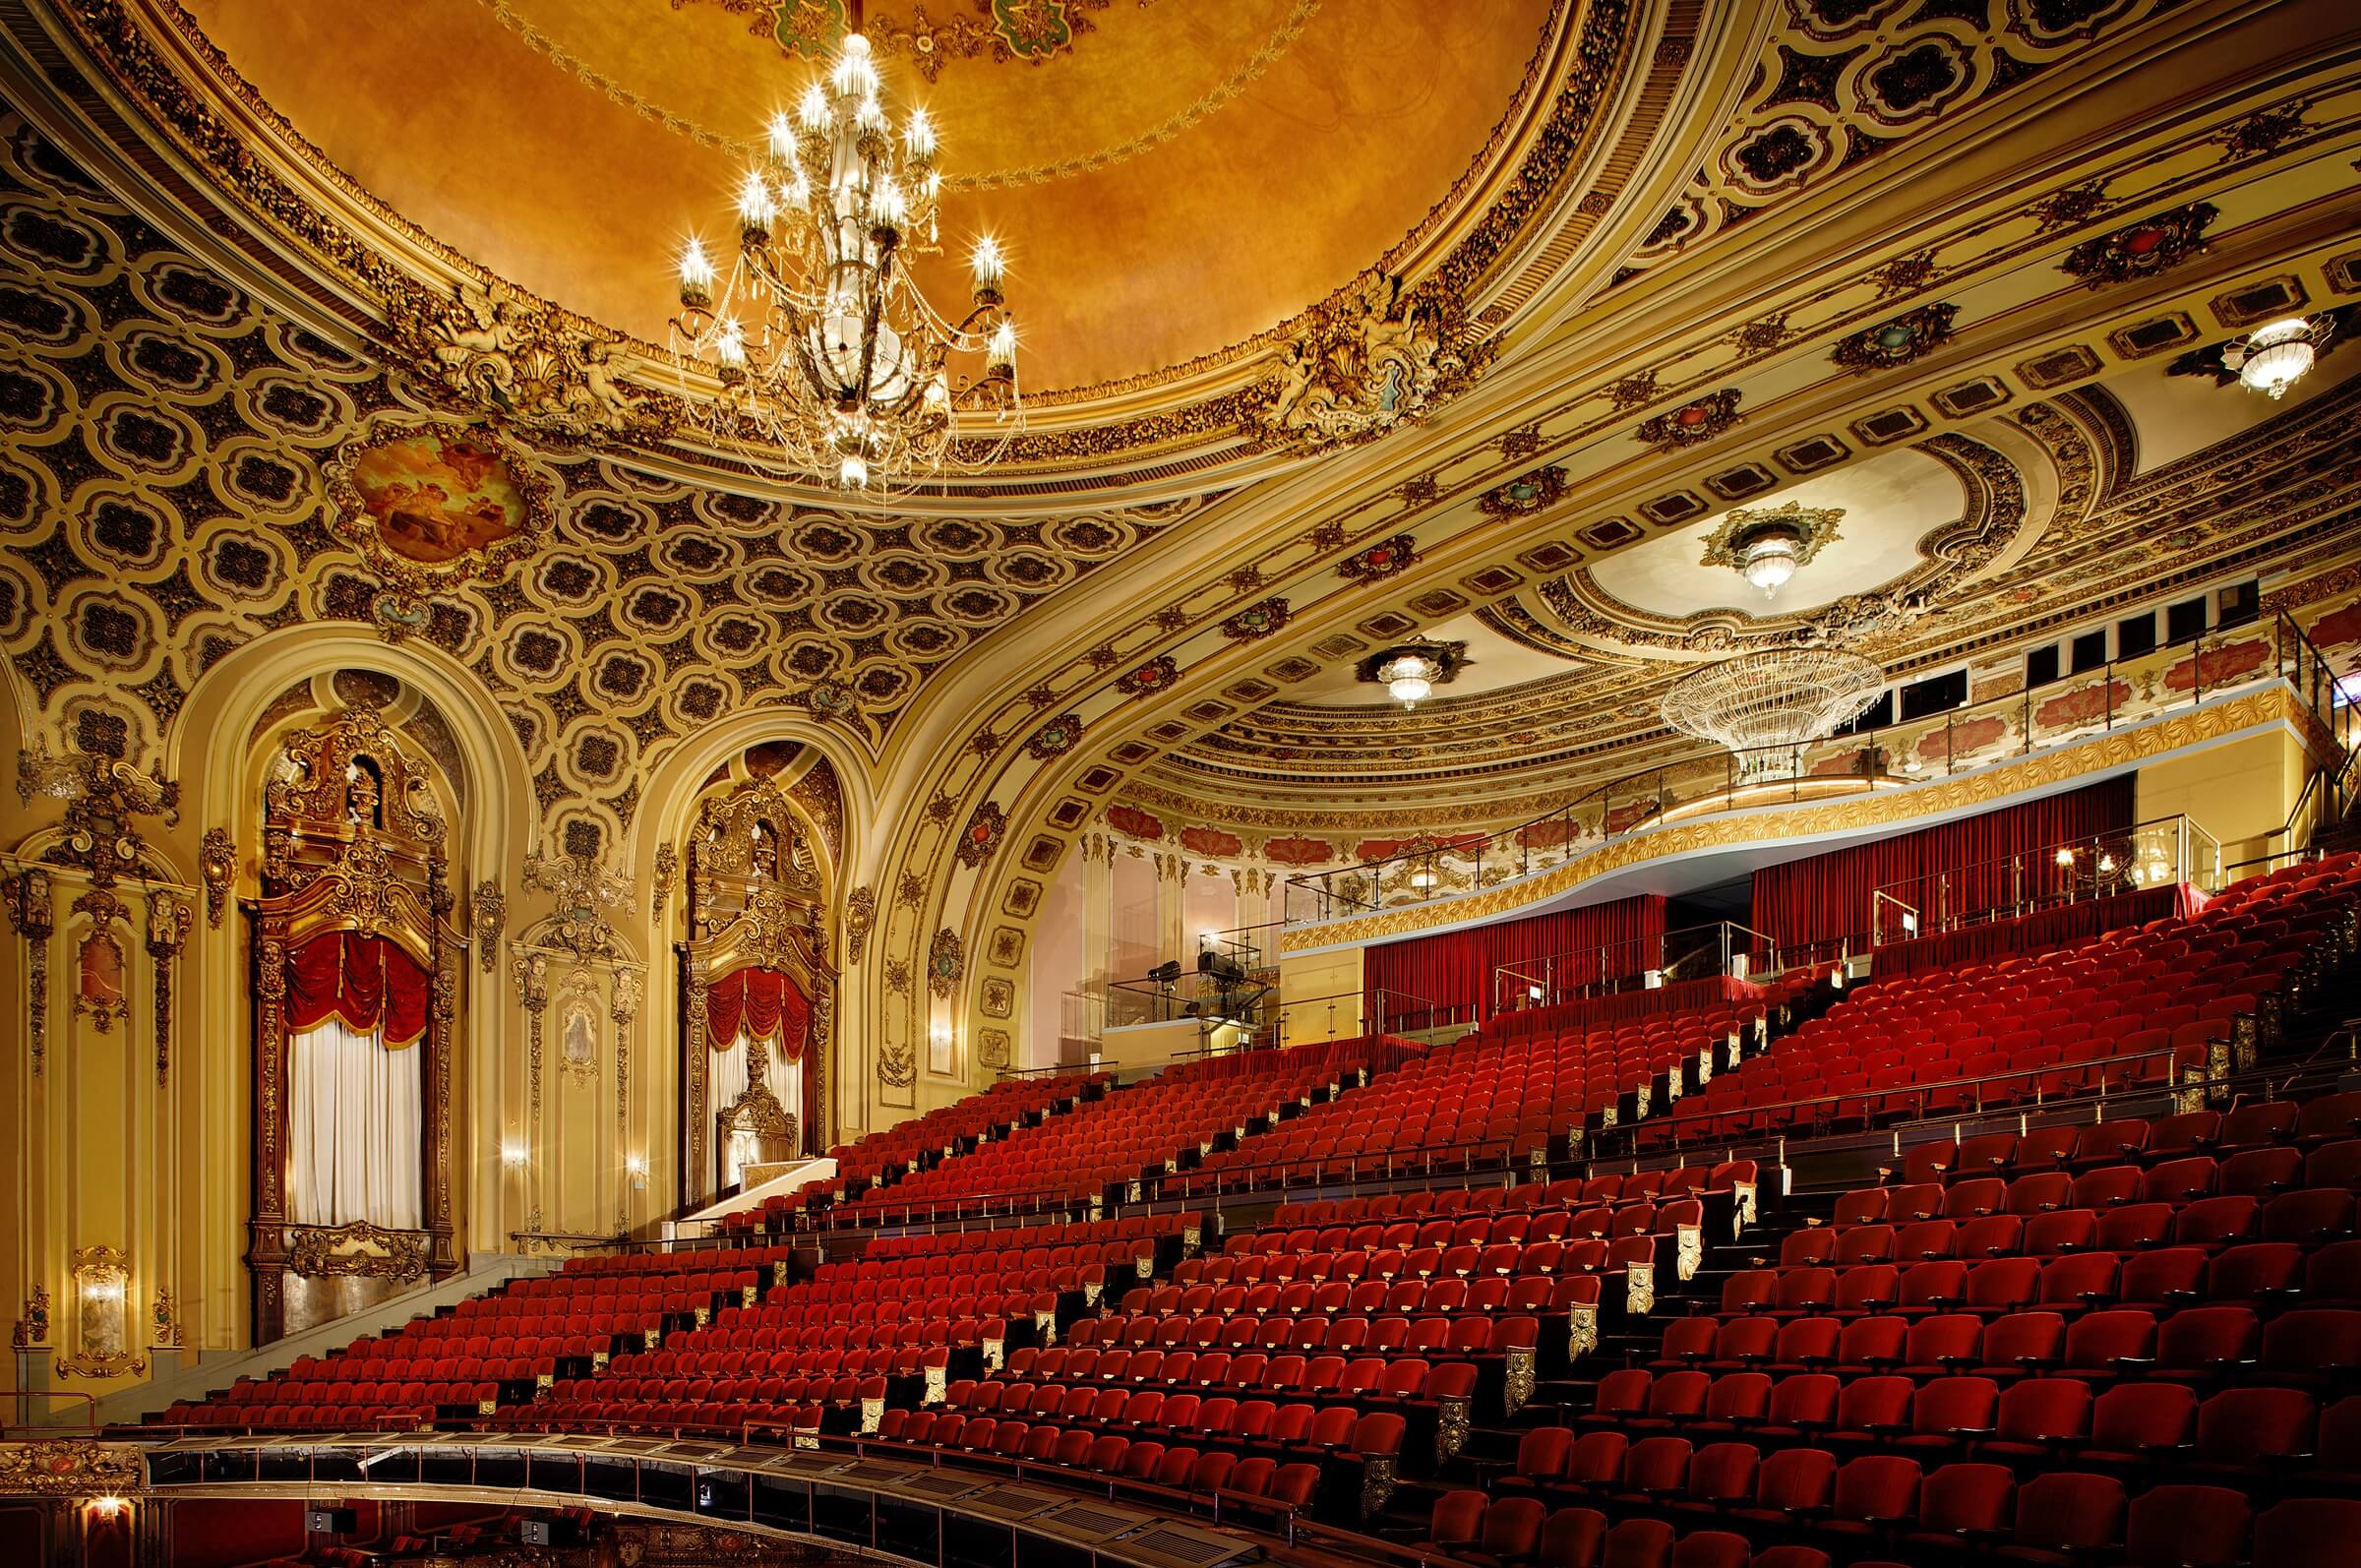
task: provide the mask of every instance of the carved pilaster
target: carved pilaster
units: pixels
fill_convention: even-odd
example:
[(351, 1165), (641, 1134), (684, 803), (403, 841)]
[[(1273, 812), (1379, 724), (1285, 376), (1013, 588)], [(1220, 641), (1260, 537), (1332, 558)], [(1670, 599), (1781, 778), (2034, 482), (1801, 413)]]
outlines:
[(174, 965), (194, 924), (194, 910), (169, 892), (158, 890), (150, 895), (146, 945), (153, 969), (153, 1033), (157, 1086), (165, 1086), (169, 1080)]
[(228, 901), (236, 871), (236, 852), (234, 842), (226, 829), (216, 826), (206, 830), (200, 845), (200, 871), (206, 896), (208, 929), (219, 929)]
[[(616, 1055), (618, 1147), (628, 1150), (630, 1146), (630, 1105), (631, 1030), (640, 998), (640, 984), (636, 971), (626, 968), (617, 970), (614, 978), (610, 1016), (616, 1027)], [(619, 1231), (629, 1232), (630, 1183), (628, 1175), (619, 1203)]]
[(544, 954), (519, 952), (512, 960), (512, 976), (526, 1015), (528, 1058), (528, 1134), (535, 1149), (543, 1148), (543, 1080), (545, 1054), (545, 1012), (549, 995), (547, 980), (548, 960)]
[(29, 870), (6, 882), (6, 908), (12, 928), (25, 938), (28, 948), (28, 1045), (31, 1077), (37, 1080), (44, 1073), (48, 996), (48, 942), (55, 929), (50, 878), (46, 871)]

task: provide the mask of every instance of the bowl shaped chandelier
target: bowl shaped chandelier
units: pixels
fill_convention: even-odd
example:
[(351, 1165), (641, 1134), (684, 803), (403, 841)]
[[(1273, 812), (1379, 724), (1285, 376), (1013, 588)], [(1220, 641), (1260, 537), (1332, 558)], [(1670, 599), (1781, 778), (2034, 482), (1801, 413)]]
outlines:
[(1862, 713), (1883, 690), (1884, 672), (1874, 660), (1836, 648), (1771, 648), (1712, 664), (1679, 679), (1665, 693), (1660, 709), (1665, 722), (1676, 731), (1723, 745), (1738, 756), (1746, 779), (1784, 775), (1798, 765), (1794, 749), (1824, 736)]
[(2277, 400), (2310, 371), (2334, 331), (2331, 317), (2295, 317), (2269, 322), (2233, 344), (2222, 354), (2224, 367), (2234, 372), (2242, 386)]
[[(697, 237), (687, 240), (678, 263), (680, 314), (672, 319), (670, 344), (695, 425), (714, 440), (753, 446), (765, 469), (857, 492), (903, 489), (951, 472), (975, 473), (996, 462), (1024, 422), (1016, 375), (1016, 328), (1004, 305), (1002, 252), (989, 235), (972, 247), (970, 301), (955, 317), (936, 308), (910, 276), (911, 260), (939, 252), (937, 132), (922, 107), (893, 123), (858, 12), (831, 66), (809, 85), (798, 106), (772, 118), (765, 147), (739, 183), (737, 251), (725, 276)], [(691, 384), (699, 370), (718, 378), (718, 391), (702, 392)]]

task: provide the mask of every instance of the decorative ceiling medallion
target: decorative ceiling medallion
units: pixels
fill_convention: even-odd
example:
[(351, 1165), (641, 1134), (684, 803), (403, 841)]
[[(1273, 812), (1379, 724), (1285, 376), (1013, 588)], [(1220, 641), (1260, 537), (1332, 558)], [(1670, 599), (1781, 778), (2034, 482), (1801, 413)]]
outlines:
[(522, 449), (491, 427), (401, 423), (383, 426), (345, 445), (327, 465), (326, 476), (335, 531), (354, 546), (394, 595), (396, 611), (423, 619), (425, 599), (470, 580), (497, 581), (539, 548), (552, 521), (552, 485), (533, 471)]
[(1722, 389), (1681, 407), (1651, 418), (1638, 426), (1637, 438), (1650, 446), (1681, 448), (1700, 444), (1730, 429), (1743, 421), (1737, 407), (1742, 394), (1738, 389)]
[(1036, 760), (1049, 761), (1072, 750), (1083, 734), (1084, 724), (1078, 713), (1067, 712), (1045, 723), (1029, 737), (1026, 743), (1027, 754)]
[(1230, 616), (1222, 622), (1221, 629), (1225, 636), (1235, 641), (1252, 641), (1275, 634), (1288, 624), (1292, 614), (1289, 601), (1282, 597), (1271, 597), (1249, 606)]
[(2060, 262), (2060, 270), (2094, 288), (2165, 271), (2204, 251), (2203, 235), (2219, 212), (2210, 203), (2199, 202), (2165, 211), (2075, 246)]
[(1451, 684), (1469, 663), (1465, 640), (1443, 641), (1422, 640), (1381, 648), (1357, 662), (1354, 675), (1359, 682), (1386, 687), (1390, 694), (1410, 707), (1429, 694), (1433, 687)]
[(1392, 576), (1415, 564), (1418, 552), (1414, 537), (1406, 532), (1384, 540), (1339, 562), (1337, 570), (1342, 576), (1352, 581), (1370, 582)]
[(1274, 442), (1313, 449), (1364, 443), (1414, 420), (1472, 384), (1492, 351), (1467, 323), (1463, 304), (1437, 287), (1406, 295), (1401, 277), (1369, 272), (1345, 291), (1313, 307), (1295, 335), (1282, 348), (1268, 402), (1255, 418), (1261, 435)]
[(937, 997), (947, 998), (953, 994), (964, 972), (964, 949), (958, 935), (946, 927), (934, 934), (926, 963), (929, 989)]
[(1566, 488), (1566, 471), (1562, 466), (1547, 465), (1495, 487), (1480, 498), (1478, 505), (1481, 514), (1495, 517), (1527, 515), (1546, 509), (1562, 499)]
[[(864, 17), (861, 23), (881, 53), (908, 61), (931, 83), (937, 81), (946, 63), (985, 60), (999, 65), (1022, 61), (1036, 66), (1071, 48), (1077, 35), (1095, 30), (1088, 14), (1106, 10), (1114, 0), (989, 0), (972, 8), (980, 15), (952, 17), (934, 23), (923, 4), (911, 7), (909, 16)], [(750, 33), (774, 40), (788, 58), (807, 61), (825, 60), (854, 24), (844, 0), (705, 0), (747, 18)], [(673, 0), (676, 10), (692, 0)]]
[[(279, 243), (347, 285), (390, 298), (409, 282), (398, 257), (430, 256), (444, 274), (485, 275), (479, 266), (371, 196), (333, 166), (233, 70), (194, 16), (174, 5), (155, 19), (135, 20), (128, 0), (83, 0), (67, 10), (80, 42), (153, 125), (177, 139), (211, 178), (271, 226)], [(1459, 301), (1494, 277), (1528, 235), (1573, 202), (1582, 185), (1564, 179), (1565, 170), (1593, 148), (1601, 110), (1630, 60), (1621, 44), (1630, 21), (1629, 0), (1558, 1), (1557, 14), (1579, 18), (1564, 28), (1545, 27), (1516, 97), (1444, 201), (1435, 205), (1387, 254), (1408, 255), (1449, 225), (1479, 191), (1500, 195), (1413, 292)], [(1019, 437), (1007, 456), (1028, 465), (1102, 464), (1111, 455), (1183, 440), (1220, 441), (1256, 426), (1269, 398), (1267, 380), (1174, 408)], [(1183, 364), (1121, 380), (1042, 392), (1040, 402), (1067, 406), (1199, 377), (1210, 367), (1270, 358), (1307, 326), (1300, 316)], [(1031, 184), (1100, 168), (1152, 150), (1143, 139), (1055, 164), (973, 177), (974, 186)], [(255, 128), (336, 188), (333, 203), (311, 201), (279, 172), (279, 159), (252, 156)], [(1284, 48), (1317, 9), (1317, 0), (1298, 0), (1267, 47)], [(624, 102), (660, 123), (678, 125), (679, 116), (624, 91)], [(550, 56), (549, 40), (512, 26), (509, 7), (496, 18), (537, 51)], [(207, 96), (216, 90), (241, 112), (234, 121), (212, 108)], [(167, 33), (168, 50), (150, 42), (149, 20)], [(704, 145), (735, 145), (696, 128), (691, 139)], [(653, 360), (651, 344), (631, 342), (627, 351)], [(1085, 0), (1064, 0), (1069, 28)], [(202, 92), (182, 77), (206, 78)], [(1233, 83), (1251, 80), (1252, 61)], [(1194, 124), (1201, 108), (1175, 123)], [(609, 95), (625, 90), (600, 79)]]
[(1158, 656), (1118, 678), (1115, 684), (1117, 692), (1128, 696), (1148, 696), (1168, 690), (1178, 682), (1179, 666), (1170, 654)]
[(1914, 309), (1886, 323), (1863, 330), (1843, 339), (1832, 353), (1833, 363), (1859, 374), (1912, 363), (1953, 337), (1953, 322), (1960, 307), (1949, 303), (1934, 303)]
[[(1745, 575), (1750, 583), (1771, 593), (1795, 570), (1807, 566), (1823, 547), (1839, 538), (1838, 524), (1845, 514), (1843, 508), (1806, 508), (1792, 500), (1780, 507), (1763, 509), (1733, 508), (1705, 542), (1701, 565), (1726, 567)], [(1783, 561), (1787, 570), (1767, 584), (1760, 577), (1768, 561)], [(1766, 544), (1781, 546), (1767, 556)]]
[(1005, 834), (1007, 825), (1005, 814), (996, 803), (988, 801), (978, 807), (956, 844), (955, 853), (960, 865), (973, 869), (991, 858)]

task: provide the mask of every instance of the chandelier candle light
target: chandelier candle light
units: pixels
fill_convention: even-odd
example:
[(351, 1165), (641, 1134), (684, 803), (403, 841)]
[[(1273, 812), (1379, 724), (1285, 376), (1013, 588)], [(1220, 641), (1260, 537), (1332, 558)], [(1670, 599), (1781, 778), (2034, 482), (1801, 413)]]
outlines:
[[(979, 237), (972, 251), (970, 305), (955, 321), (937, 310), (911, 279), (909, 261), (938, 251), (937, 135), (924, 109), (912, 109), (896, 131), (887, 114), (871, 46), (855, 24), (829, 71), (809, 86), (797, 109), (773, 117), (764, 155), (745, 172), (738, 201), (739, 245), (726, 279), (697, 237), (686, 242), (678, 267), (680, 314), (672, 320), (670, 348), (684, 372), (706, 365), (719, 377), (718, 394), (688, 397), (696, 421), (709, 436), (777, 450), (779, 469), (848, 490), (886, 490), (949, 470), (978, 472), (998, 458), (1024, 422), (1015, 370), (1017, 332), (1003, 302), (1004, 258), (991, 236)], [(965, 381), (954, 377), (955, 362), (973, 367)]]

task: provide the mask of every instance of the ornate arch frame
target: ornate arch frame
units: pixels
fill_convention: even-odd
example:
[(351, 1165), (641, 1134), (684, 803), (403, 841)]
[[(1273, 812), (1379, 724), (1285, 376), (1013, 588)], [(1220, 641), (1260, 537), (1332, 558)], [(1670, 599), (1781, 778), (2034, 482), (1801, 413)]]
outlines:
[[(737, 1107), (711, 1106), (706, 1040), (710, 986), (737, 970), (762, 966), (787, 973), (811, 1001), (811, 1019), (805, 1058), (808, 1149), (825, 1148), (833, 1135), (829, 1064), (834, 1055), (838, 978), (826, 915), (831, 877), (815, 846), (811, 823), (773, 779), (760, 777), (702, 803), (690, 834), (688, 861), (688, 938), (680, 943), (683, 1079), (682, 1178), (684, 1196), (692, 1202), (711, 1197), (720, 1185), (713, 1153), (721, 1115), (742, 1109), (775, 1128), (775, 1100), (760, 1086)], [(767, 827), (777, 840), (767, 874), (758, 860), (758, 827)]]
[[(254, 1207), (246, 1261), (254, 1283), (254, 1332), (258, 1343), (275, 1340), (285, 1332), (287, 1275), (373, 1274), (394, 1278), (447, 1277), (459, 1269), (453, 1209), (453, 1113), (457, 1002), (465, 943), (453, 924), (444, 826), (424, 768), (399, 746), (379, 712), (356, 707), (286, 738), (288, 772), (264, 786), (264, 852), (259, 895), (243, 905), (252, 924), (255, 1039)], [(362, 1223), (330, 1230), (290, 1227), (286, 1211), (289, 1139), (286, 956), (313, 938), (337, 931), (379, 935), (394, 941), (426, 969), (432, 985), (423, 1050), (422, 1233), (389, 1231)]]

